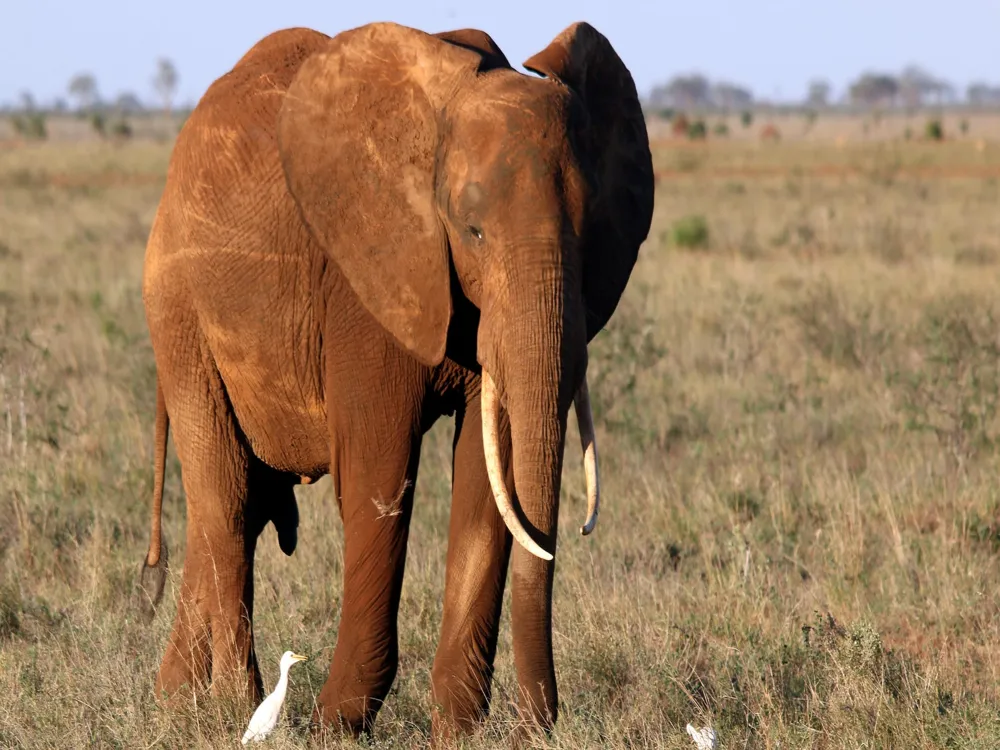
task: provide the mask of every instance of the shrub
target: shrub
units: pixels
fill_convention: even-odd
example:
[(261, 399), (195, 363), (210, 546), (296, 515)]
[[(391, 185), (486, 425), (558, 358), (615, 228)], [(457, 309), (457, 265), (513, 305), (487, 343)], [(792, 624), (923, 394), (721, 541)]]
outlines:
[(741, 122), (744, 128), (748, 128), (752, 125), (753, 121), (753, 114), (748, 110), (741, 113)]
[(928, 121), (925, 126), (925, 136), (928, 140), (937, 141), (942, 141), (944, 138), (944, 132), (942, 123), (937, 117)]
[(47, 130), (45, 114), (37, 113), (29, 113), (23, 116), (19, 115), (15, 115), (11, 120), (14, 130), (20, 135), (25, 138), (35, 140), (43, 140), (47, 139)]
[(703, 120), (700, 119), (690, 123), (687, 132), (688, 138), (692, 140), (704, 140), (707, 136), (707, 126)]
[(968, 120), (963, 118), (960, 122), (959, 126), (960, 132), (964, 135), (968, 133), (969, 129), (969, 125)]
[(993, 454), (1000, 435), (1000, 346), (996, 340), (997, 320), (993, 309), (966, 295), (956, 295), (929, 306), (911, 336), (921, 357), (919, 365), (892, 371), (886, 377), (887, 384), (894, 388), (907, 429), (933, 434), (959, 466), (980, 454)]
[(713, 130), (713, 134), (719, 137), (725, 137), (729, 135), (729, 130), (728, 125), (724, 122), (719, 122), (714, 126)]
[(133, 133), (131, 125), (123, 118), (113, 123), (110, 130), (110, 134), (117, 140), (126, 140), (130, 139)]
[(671, 230), (671, 240), (678, 248), (695, 249), (701, 249), (707, 247), (709, 239), (709, 229), (707, 221), (703, 215), (690, 215), (681, 218), (674, 223)]
[(92, 128), (99, 136), (104, 137), (106, 134), (106, 121), (104, 115), (99, 112), (95, 112), (90, 117), (90, 123)]

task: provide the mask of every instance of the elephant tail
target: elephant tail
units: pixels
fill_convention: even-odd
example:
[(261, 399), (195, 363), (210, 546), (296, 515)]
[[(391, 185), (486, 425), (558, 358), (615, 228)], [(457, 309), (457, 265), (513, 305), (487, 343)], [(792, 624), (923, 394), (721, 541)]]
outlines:
[(151, 530), (150, 543), (140, 576), (140, 607), (143, 618), (147, 623), (151, 621), (162, 598), (166, 580), (168, 556), (168, 549), (162, 533), (161, 516), (169, 424), (169, 418), (162, 389), (158, 381), (156, 389), (156, 406), (154, 448), (154, 484), (151, 520)]

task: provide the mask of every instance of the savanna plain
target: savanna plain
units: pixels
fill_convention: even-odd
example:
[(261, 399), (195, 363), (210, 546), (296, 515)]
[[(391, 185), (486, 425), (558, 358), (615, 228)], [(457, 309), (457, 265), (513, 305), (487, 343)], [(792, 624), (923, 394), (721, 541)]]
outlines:
[[(715, 726), (723, 748), (996, 748), (1000, 734), (1000, 143), (971, 135), (953, 140), (856, 142), (655, 141), (654, 159), (659, 175), (653, 226), (619, 310), (590, 347), (590, 385), (598, 432), (604, 495), (600, 522), (592, 537), (579, 536), (585, 501), (575, 422), (570, 418), (555, 585), (554, 634), (561, 712), (553, 735), (532, 740), (540, 748), (693, 748), (684, 724)], [(179, 467), (171, 447), (164, 510), (171, 569), (163, 606), (148, 627), (138, 619), (135, 586), (148, 541), (155, 374), (140, 292), (144, 245), (164, 182), (171, 143), (137, 139), (125, 144), (55, 142), (0, 150), (0, 748), (200, 748), (236, 746), (251, 709), (204, 698), (169, 713), (154, 702), (152, 685), (173, 616), (184, 552), (185, 514)], [(355, 746), (354, 741), (308, 734), (308, 720), (335, 645), (341, 581), (342, 529), (328, 479), (297, 489), (302, 517), (298, 549), (290, 559), (281, 554), (272, 526), (265, 530), (256, 555), (256, 641), (267, 691), (274, 685), (280, 653), (290, 648), (311, 657), (293, 670), (285, 721), (270, 747)], [(421, 747), (429, 741), (430, 673), (440, 622), (450, 495), (450, 422), (440, 422), (424, 442), (399, 619), (401, 662), (395, 686), (365, 747)], [(469, 748), (502, 746), (513, 727), (514, 676), (506, 608), (491, 717)]]

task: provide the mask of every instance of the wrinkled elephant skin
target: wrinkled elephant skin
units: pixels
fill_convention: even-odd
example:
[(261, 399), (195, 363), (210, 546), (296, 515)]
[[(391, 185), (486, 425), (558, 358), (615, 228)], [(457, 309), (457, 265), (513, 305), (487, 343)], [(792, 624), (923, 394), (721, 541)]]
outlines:
[(652, 218), (653, 174), (645, 126), (631, 76), (605, 37), (586, 23), (572, 25), (516, 72), (486, 33), (467, 29), (433, 35), (390, 23), (375, 23), (331, 36), (298, 27), (268, 35), (210, 87), (179, 133), (146, 252), (143, 293), (158, 375), (153, 530), (141, 581), (154, 605), (162, 593), (167, 554), (158, 531), (168, 428), (180, 459), (187, 511), (186, 552), (176, 617), (155, 683), (158, 696), (201, 684), (258, 699), (262, 690), (253, 643), (253, 563), (258, 534), (273, 522), (283, 552), (294, 553), (299, 522), (293, 485), (331, 474), (344, 528), (344, 577), (338, 638), (315, 718), (356, 733), (369, 728), (396, 675), (398, 609), (421, 438), (440, 415), (455, 414), (454, 473), (442, 626), (432, 673), (435, 740), (475, 728), (488, 711), (502, 597), (511, 561), (513, 643), (522, 715), (544, 730), (556, 721), (557, 692), (552, 652), (551, 607), (559, 490), (568, 411), (576, 403), (588, 477), (588, 534), (597, 514), (597, 457), (586, 387), (587, 344), (606, 324), (621, 297)]

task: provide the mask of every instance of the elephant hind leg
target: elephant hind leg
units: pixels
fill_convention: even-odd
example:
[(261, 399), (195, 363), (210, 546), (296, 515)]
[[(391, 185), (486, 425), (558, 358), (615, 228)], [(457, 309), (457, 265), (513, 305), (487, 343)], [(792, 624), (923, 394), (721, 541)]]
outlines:
[(224, 692), (257, 700), (263, 691), (253, 646), (253, 559), (256, 540), (265, 522), (258, 502), (251, 502), (250, 482), (255, 462), (236, 420), (221, 379), (201, 337), (195, 329), (190, 337), (199, 343), (184, 361), (173, 359), (159, 368), (172, 418), (175, 445), (181, 464), (187, 511), (186, 552), (177, 613), (156, 682), (156, 693), (173, 694), (185, 686), (195, 687), (211, 680), (213, 694)]

